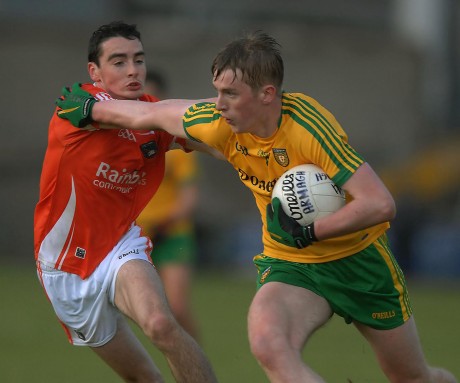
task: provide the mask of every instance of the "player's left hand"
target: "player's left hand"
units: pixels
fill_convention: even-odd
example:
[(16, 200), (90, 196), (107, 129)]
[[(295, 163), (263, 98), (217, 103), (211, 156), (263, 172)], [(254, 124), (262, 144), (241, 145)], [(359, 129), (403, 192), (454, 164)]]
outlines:
[(61, 118), (69, 120), (75, 127), (82, 128), (92, 123), (91, 112), (94, 104), (99, 101), (89, 93), (85, 91), (81, 88), (81, 84), (77, 83), (74, 83), (71, 89), (65, 86), (62, 90), (62, 97), (58, 98), (55, 103), (60, 108), (57, 112), (57, 115)]
[(272, 239), (278, 242), (291, 247), (304, 248), (312, 244), (312, 242), (317, 241), (313, 228), (313, 223), (305, 227), (301, 226), (296, 220), (288, 216), (281, 207), (281, 203), (278, 198), (274, 198), (271, 204), (268, 204), (266, 209), (267, 229)]

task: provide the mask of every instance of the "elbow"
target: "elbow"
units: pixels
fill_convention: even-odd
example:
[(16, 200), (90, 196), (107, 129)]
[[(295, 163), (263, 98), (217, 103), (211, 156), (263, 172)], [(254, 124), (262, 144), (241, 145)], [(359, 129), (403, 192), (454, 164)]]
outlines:
[(379, 210), (380, 212), (381, 220), (382, 222), (389, 221), (393, 220), (395, 218), (396, 214), (396, 205), (394, 199), (390, 196), (386, 197), (388, 198), (383, 199)]

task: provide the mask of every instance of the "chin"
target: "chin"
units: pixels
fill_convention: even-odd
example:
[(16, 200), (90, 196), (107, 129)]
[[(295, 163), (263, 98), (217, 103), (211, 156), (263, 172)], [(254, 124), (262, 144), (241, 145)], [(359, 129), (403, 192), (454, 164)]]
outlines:
[(242, 129), (239, 127), (234, 125), (230, 125), (231, 128), (234, 133), (243, 133)]
[(141, 97), (144, 93), (143, 91), (132, 91), (130, 92), (125, 92), (117, 97), (119, 99), (131, 100), (135, 100)]
[(233, 132), (238, 133), (252, 133), (251, 131), (246, 128), (239, 126), (240, 127), (234, 126), (232, 126), (232, 128)]

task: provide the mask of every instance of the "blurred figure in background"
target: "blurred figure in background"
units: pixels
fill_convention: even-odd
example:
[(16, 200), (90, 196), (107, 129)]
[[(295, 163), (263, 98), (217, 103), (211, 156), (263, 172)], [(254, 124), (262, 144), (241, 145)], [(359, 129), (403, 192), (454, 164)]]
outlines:
[[(164, 179), (157, 192), (136, 221), (152, 240), (153, 244), (152, 258), (163, 282), (168, 300), (173, 313), (180, 324), (196, 339), (198, 338), (198, 330), (192, 311), (190, 303), (190, 296), (194, 261), (196, 257), (196, 245), (193, 214), (197, 203), (198, 197), (197, 177), (198, 173), (197, 159), (194, 152), (186, 153), (180, 150), (174, 150), (167, 153), (166, 158)], [(166, 97), (168, 92), (167, 79), (163, 74), (155, 70), (148, 70), (144, 91), (161, 99)]]
[(166, 76), (160, 71), (156, 69), (148, 69), (146, 76), (146, 79), (144, 89), (145, 93), (153, 95), (161, 100), (167, 98), (169, 91), (168, 80)]

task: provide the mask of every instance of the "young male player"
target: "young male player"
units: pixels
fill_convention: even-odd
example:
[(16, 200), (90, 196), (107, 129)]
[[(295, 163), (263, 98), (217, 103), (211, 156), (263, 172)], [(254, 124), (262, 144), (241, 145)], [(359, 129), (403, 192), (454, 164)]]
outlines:
[[(169, 308), (160, 279), (150, 259), (151, 243), (134, 221), (156, 191), (163, 177), (166, 151), (178, 145), (185, 146), (185, 141), (160, 131), (135, 132), (128, 126), (121, 130), (100, 130), (95, 123), (93, 129), (85, 131), (74, 128), (69, 122), (54, 115), (50, 122), (48, 143), (40, 183), (40, 198), (35, 210), (35, 254), (39, 278), (71, 344), (89, 347), (127, 382), (164, 382), (160, 372), (131, 329), (125, 316), (137, 323), (148, 338), (165, 356), (177, 381), (199, 383), (216, 381), (212, 368), (199, 346), (178, 324)], [(99, 27), (89, 40), (88, 70), (92, 83), (82, 87), (98, 100), (122, 99), (139, 100), (147, 104), (158, 99), (144, 94), (143, 88), (146, 74), (145, 57), (140, 35), (135, 26), (116, 22)]]
[[(349, 144), (347, 136), (332, 114), (315, 100), (303, 94), (282, 92), (283, 62), (277, 42), (265, 33), (258, 32), (230, 43), (217, 55), (212, 64), (213, 84), (217, 91), (217, 99), (205, 102), (185, 100), (166, 101), (150, 105), (127, 101), (98, 102), (74, 85), (72, 92), (64, 91), (65, 100), (57, 100), (61, 116), (82, 127), (94, 120), (102, 124), (100, 128), (110, 128), (109, 124), (145, 130), (157, 127), (179, 136), (192, 138), (216, 149), (233, 165), (240, 179), (253, 193), (262, 218), (264, 251), (253, 259), (259, 271), (258, 290), (249, 309), (249, 337), (251, 349), (270, 381), (279, 383), (324, 382), (302, 359), (301, 352), (314, 332), (328, 321), (334, 313), (343, 317), (347, 323), (353, 323), (372, 346), (383, 372), (391, 382), (456, 383), (456, 378), (446, 370), (429, 366), (425, 360), (415, 324), (403, 274), (391, 252), (385, 233), (395, 214), (395, 205), (392, 197), (372, 168)], [(284, 215), (277, 199), (271, 205), (271, 192), (275, 182), (287, 169), (303, 163), (313, 163), (322, 168), (336, 184), (345, 190), (351, 200), (344, 207), (306, 227), (302, 227), (294, 220)]]

